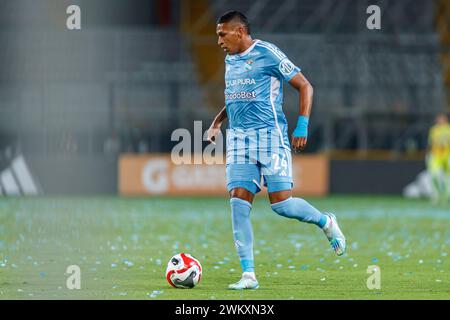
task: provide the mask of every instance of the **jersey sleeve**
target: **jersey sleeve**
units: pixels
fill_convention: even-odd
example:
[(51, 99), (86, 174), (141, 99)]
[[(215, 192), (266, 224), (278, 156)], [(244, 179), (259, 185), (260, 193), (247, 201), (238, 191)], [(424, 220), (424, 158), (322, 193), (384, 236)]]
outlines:
[(267, 65), (269, 72), (269, 74), (278, 78), (284, 79), (286, 81), (290, 81), (297, 73), (301, 71), (299, 67), (293, 64), (287, 56), (278, 48), (274, 45), (268, 43), (266, 47), (267, 51)]

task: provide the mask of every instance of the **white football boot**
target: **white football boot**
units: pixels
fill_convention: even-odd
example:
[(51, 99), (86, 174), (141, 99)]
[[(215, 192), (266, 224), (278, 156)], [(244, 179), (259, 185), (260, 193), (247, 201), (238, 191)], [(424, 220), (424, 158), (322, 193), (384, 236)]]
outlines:
[(257, 289), (259, 286), (258, 282), (253, 272), (243, 272), (241, 279), (237, 282), (228, 286), (228, 288), (234, 290), (253, 289)]
[(340, 256), (344, 254), (346, 250), (346, 240), (344, 235), (340, 229), (336, 218), (334, 214), (326, 212), (323, 213), (328, 216), (328, 220), (326, 225), (324, 226), (323, 230), (329, 241), (332, 247), (338, 256)]

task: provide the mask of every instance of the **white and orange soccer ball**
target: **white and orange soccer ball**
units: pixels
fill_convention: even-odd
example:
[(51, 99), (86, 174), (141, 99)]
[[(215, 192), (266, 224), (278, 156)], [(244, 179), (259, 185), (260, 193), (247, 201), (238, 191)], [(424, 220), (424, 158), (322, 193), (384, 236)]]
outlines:
[(176, 288), (192, 288), (196, 286), (200, 281), (202, 274), (202, 268), (200, 262), (189, 254), (183, 253), (179, 253), (171, 258), (167, 264), (166, 273), (166, 278), (170, 285)]

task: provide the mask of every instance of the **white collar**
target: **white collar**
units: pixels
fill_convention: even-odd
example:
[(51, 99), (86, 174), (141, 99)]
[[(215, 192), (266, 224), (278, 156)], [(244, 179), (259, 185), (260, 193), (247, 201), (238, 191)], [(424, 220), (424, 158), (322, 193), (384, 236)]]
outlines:
[(260, 40), (258, 39), (256, 39), (252, 45), (243, 52), (237, 55), (240, 57), (247, 55), (255, 46)]
[(232, 57), (238, 58), (242, 57), (246, 55), (251, 51), (252, 51), (255, 46), (259, 41), (260, 43), (260, 40), (259, 39), (255, 39), (255, 40), (252, 45), (243, 52), (238, 54), (232, 55), (227, 55), (231, 58)]

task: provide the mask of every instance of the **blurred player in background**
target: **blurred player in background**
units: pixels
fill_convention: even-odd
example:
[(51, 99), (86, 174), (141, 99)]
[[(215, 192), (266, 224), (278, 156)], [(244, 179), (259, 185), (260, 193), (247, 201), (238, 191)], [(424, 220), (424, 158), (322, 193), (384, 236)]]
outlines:
[(292, 135), (292, 146), (295, 152), (303, 150), (307, 141), (308, 123), (312, 105), (313, 88), (297, 66), (292, 63), (281, 50), (271, 43), (252, 39), (247, 18), (240, 12), (232, 11), (224, 14), (217, 21), (218, 44), (227, 54), (225, 61), (226, 66), (225, 77), (225, 106), (215, 118), (208, 131), (208, 139), (211, 143), (219, 133), (224, 118), (229, 118), (229, 129), (227, 133), (227, 189), (231, 197), (232, 224), (234, 239), (243, 272), (242, 277), (238, 282), (230, 285), (229, 289), (255, 289), (259, 286), (254, 272), (253, 237), (250, 215), (254, 195), (261, 190), (260, 184), (262, 175), (269, 194), (269, 198), (273, 211), (282, 216), (317, 225), (322, 229), (337, 254), (342, 255), (346, 248), (345, 238), (339, 227), (335, 216), (330, 213), (322, 213), (304, 200), (292, 196), (292, 159), (287, 127), (287, 121), (282, 110), (283, 90), (283, 81), (286, 81), (299, 92), (299, 115), (297, 125)]
[(434, 203), (443, 203), (447, 202), (449, 194), (450, 166), (450, 125), (448, 122), (448, 116), (443, 113), (437, 115), (434, 126), (430, 129), (428, 142), (427, 163), (427, 168), (432, 180), (432, 193), (431, 198)]

